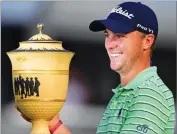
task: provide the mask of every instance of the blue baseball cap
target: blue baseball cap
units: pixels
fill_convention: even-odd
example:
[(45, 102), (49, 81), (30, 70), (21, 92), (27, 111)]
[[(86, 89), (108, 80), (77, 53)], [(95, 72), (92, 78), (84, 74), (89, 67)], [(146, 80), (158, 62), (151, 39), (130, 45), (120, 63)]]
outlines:
[(125, 2), (112, 9), (107, 19), (97, 20), (94, 21), (90, 23), (89, 29), (94, 32), (101, 31), (105, 30), (107, 28), (113, 32), (118, 33), (128, 33), (137, 30), (144, 33), (149, 34), (154, 34), (155, 38), (156, 39), (158, 32), (158, 21), (156, 16), (153, 10), (147, 6), (139, 2)]

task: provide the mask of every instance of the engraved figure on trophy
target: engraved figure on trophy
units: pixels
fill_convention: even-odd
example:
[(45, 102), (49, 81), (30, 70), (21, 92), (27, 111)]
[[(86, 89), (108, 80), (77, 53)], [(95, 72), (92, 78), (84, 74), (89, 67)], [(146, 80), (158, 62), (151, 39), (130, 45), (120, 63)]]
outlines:
[(18, 95), (17, 90), (17, 80), (15, 76), (14, 78), (14, 85), (15, 91), (15, 95)]
[(26, 77), (25, 85), (26, 93), (25, 91), (26, 95), (25, 93), (25, 99), (27, 96), (31, 96), (29, 92), (29, 86), (30, 82), (28, 77)]
[(16, 79), (16, 84), (17, 88), (16, 86), (17, 90), (17, 95), (20, 95), (20, 89), (19, 85), (20, 87), (20, 82), (18, 76)]
[(29, 82), (30, 94), (32, 97), (34, 94), (33, 90), (34, 88), (34, 81), (32, 77), (31, 77)]
[(37, 77), (35, 77), (35, 81), (34, 92), (35, 92), (37, 97), (39, 97), (39, 89), (40, 83)]
[(24, 78), (23, 79), (21, 75), (19, 75), (20, 86), (21, 90), (21, 99), (23, 99), (23, 93), (25, 97), (25, 93), (24, 88), (25, 88), (24, 83), (25, 83)]

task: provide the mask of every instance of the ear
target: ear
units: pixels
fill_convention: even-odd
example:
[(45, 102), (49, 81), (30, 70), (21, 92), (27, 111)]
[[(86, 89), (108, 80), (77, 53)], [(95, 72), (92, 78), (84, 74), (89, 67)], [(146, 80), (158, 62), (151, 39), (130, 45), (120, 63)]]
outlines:
[(151, 48), (152, 44), (153, 45), (155, 38), (156, 37), (152, 34), (147, 34), (149, 35), (146, 35), (143, 42), (144, 42), (143, 45), (143, 49), (146, 50), (150, 48)]

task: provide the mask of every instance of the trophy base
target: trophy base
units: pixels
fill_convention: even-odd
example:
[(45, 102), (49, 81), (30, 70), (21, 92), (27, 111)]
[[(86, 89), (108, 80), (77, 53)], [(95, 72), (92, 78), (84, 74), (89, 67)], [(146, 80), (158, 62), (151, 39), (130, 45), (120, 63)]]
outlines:
[(30, 121), (32, 122), (32, 129), (30, 134), (50, 134), (49, 127), (48, 128), (49, 122), (45, 120), (40, 119), (38, 120), (34, 120)]

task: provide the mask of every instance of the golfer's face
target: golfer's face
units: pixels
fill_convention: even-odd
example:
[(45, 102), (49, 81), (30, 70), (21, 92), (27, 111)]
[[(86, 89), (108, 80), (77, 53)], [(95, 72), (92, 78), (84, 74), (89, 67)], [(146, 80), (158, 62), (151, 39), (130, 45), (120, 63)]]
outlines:
[(106, 29), (104, 33), (105, 35), (105, 46), (110, 59), (110, 65), (111, 69), (116, 71), (119, 72), (124, 72), (130, 70), (133, 65), (143, 53), (142, 45), (142, 39), (140, 35), (140, 32), (136, 31), (126, 34), (113, 33), (113, 32), (108, 29)]

